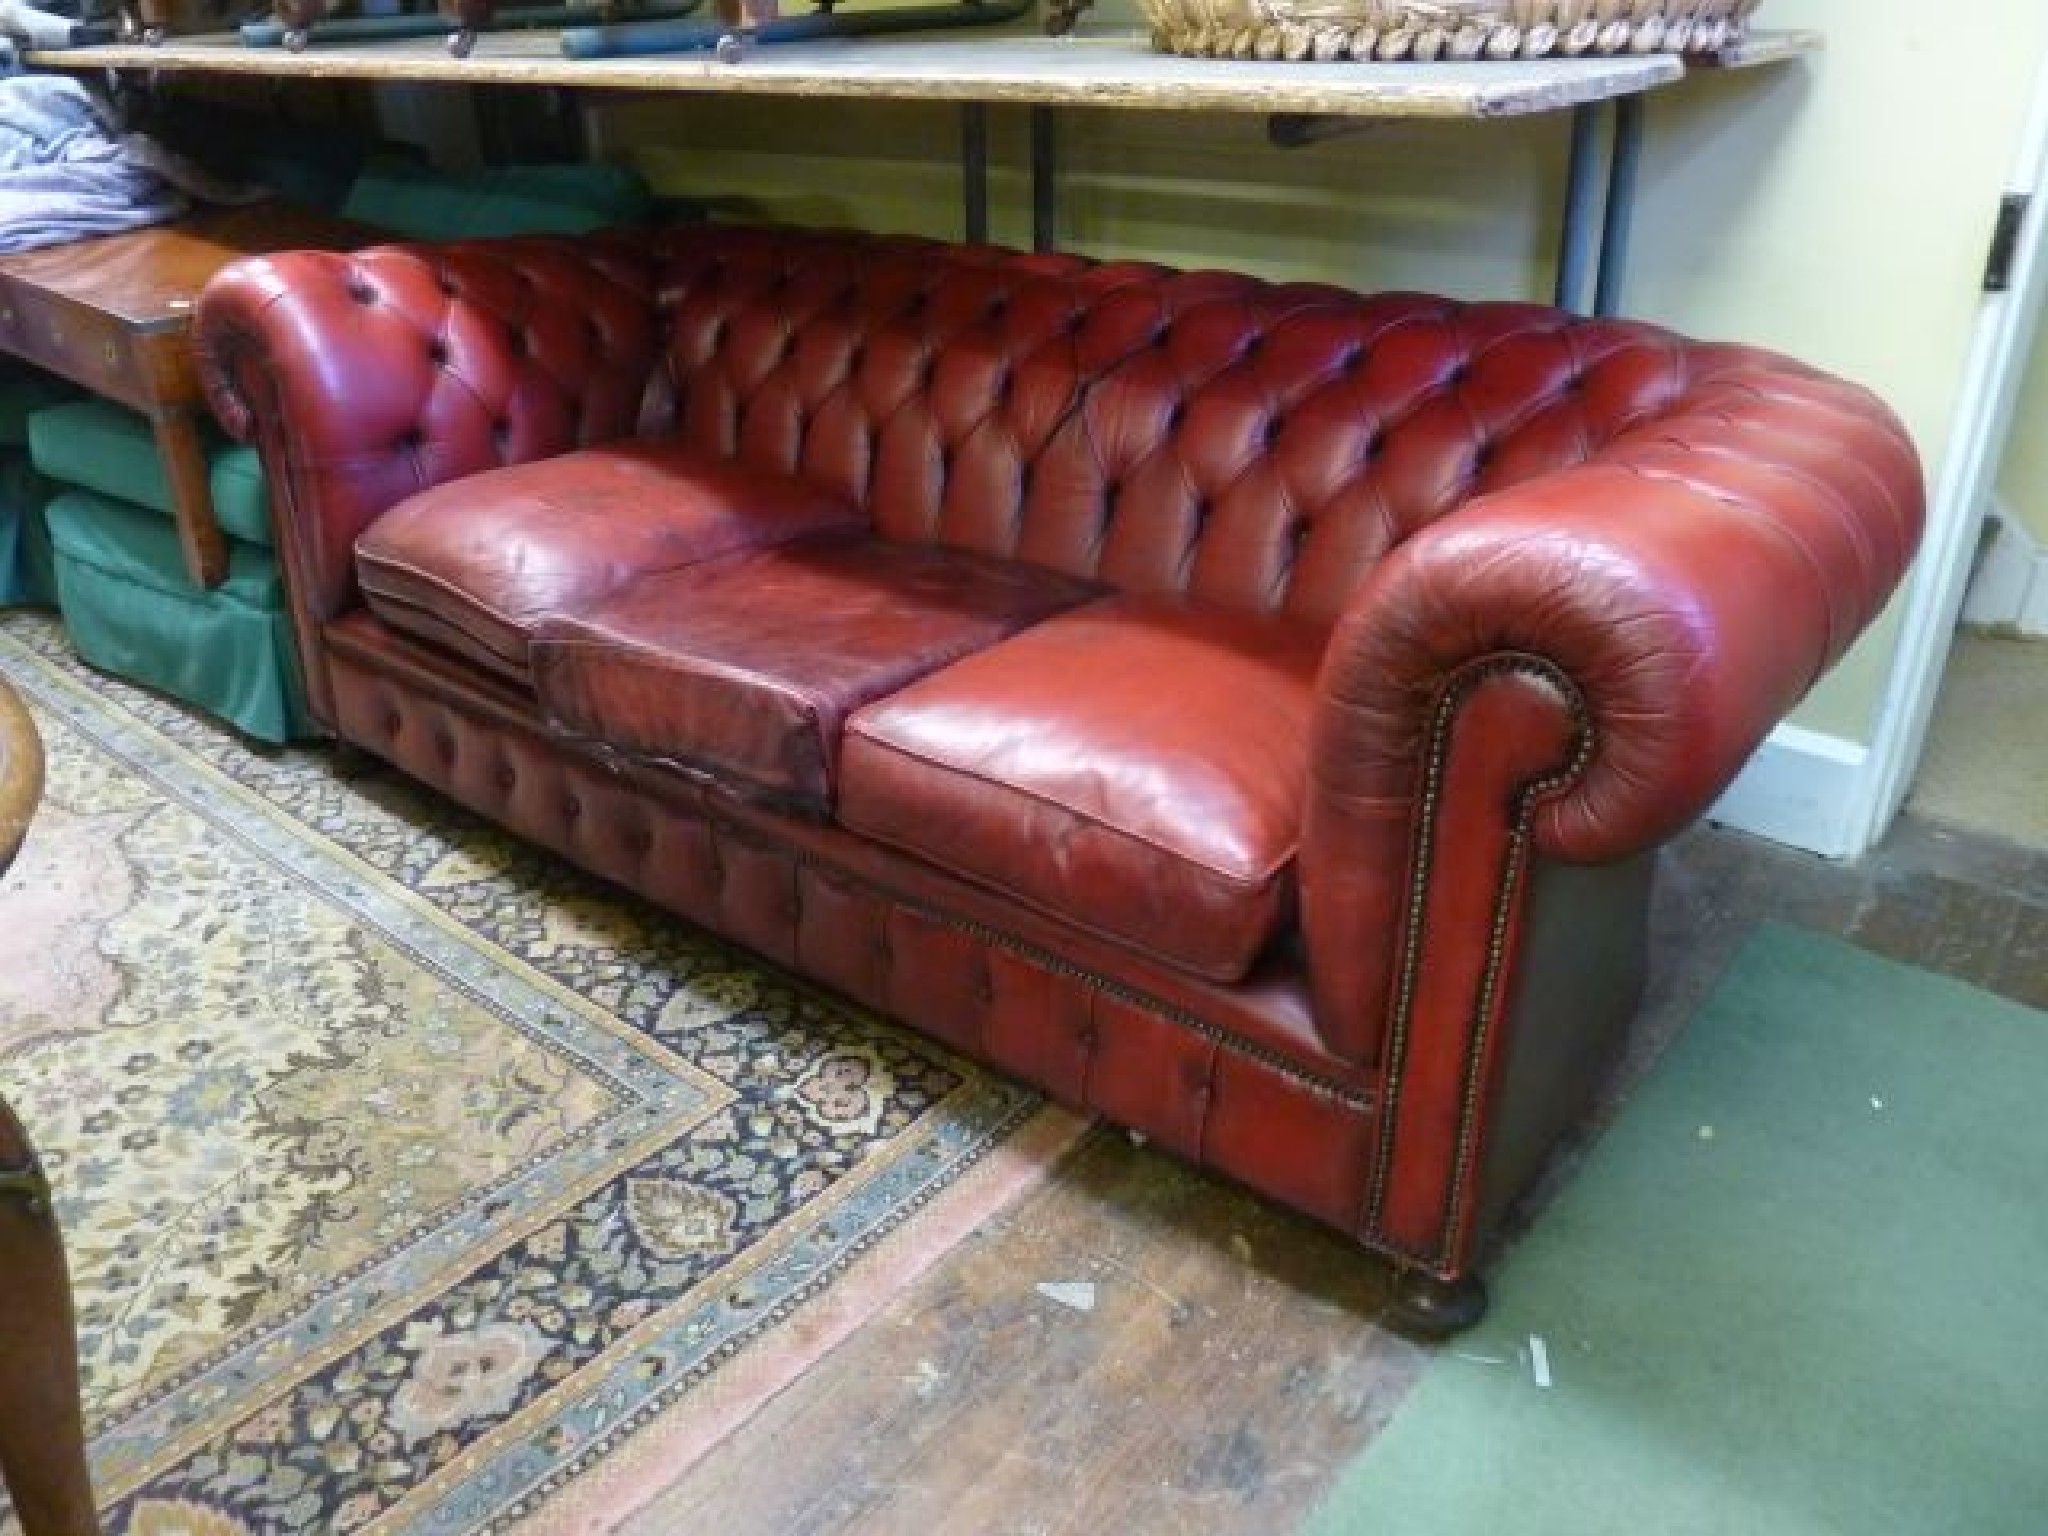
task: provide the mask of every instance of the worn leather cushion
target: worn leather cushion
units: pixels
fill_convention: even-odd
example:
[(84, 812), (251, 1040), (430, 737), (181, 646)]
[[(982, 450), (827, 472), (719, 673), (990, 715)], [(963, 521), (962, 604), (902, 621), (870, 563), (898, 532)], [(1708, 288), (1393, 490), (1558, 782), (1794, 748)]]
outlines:
[(541, 706), (558, 726), (626, 751), (692, 768), (744, 794), (815, 815), (829, 815), (843, 721), (853, 710), (1100, 591), (1086, 582), (1038, 567), (941, 547), (829, 535), (719, 563), (641, 578), (606, 602), (544, 622), (532, 645), (532, 675)]
[(705, 457), (679, 444), (631, 441), (464, 477), (409, 498), (381, 516), (357, 541), (358, 579), (368, 606), (392, 627), (444, 646), (517, 681), (526, 682), (532, 626), (545, 614), (586, 607), (648, 573), (670, 571), (831, 528), (862, 528), (866, 517), (848, 501), (796, 479)]
[(1327, 630), (1305, 621), (1218, 608), (1183, 599), (1118, 597), (1058, 617), (861, 710), (848, 723), (837, 812), (842, 825), (1215, 980), (1238, 980), (1292, 909), (1294, 862), (1303, 808), (1311, 698)]

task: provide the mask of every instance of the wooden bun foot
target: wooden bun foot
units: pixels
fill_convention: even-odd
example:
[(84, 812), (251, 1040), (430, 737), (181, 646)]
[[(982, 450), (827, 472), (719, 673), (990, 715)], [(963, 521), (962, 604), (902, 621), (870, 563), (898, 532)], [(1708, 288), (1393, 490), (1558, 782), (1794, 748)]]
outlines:
[(1463, 1332), (1482, 1320), (1490, 1302), (1484, 1285), (1476, 1275), (1468, 1274), (1447, 1282), (1420, 1270), (1405, 1270), (1397, 1277), (1393, 1296), (1381, 1321), (1405, 1335), (1421, 1341), (1441, 1340)]

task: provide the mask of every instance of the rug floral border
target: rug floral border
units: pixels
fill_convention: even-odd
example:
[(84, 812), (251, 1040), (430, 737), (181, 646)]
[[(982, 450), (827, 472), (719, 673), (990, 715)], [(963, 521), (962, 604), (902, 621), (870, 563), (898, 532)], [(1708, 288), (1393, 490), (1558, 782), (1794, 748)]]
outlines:
[[(342, 777), (321, 751), (256, 750), (162, 699), (81, 668), (51, 621), (13, 614), (0, 621), (0, 661), (37, 710), (82, 734), (254, 856), (288, 867), (441, 977), (604, 1082), (615, 1107), (549, 1152), (337, 1280), (279, 1325), (189, 1369), (96, 1435), (95, 1458), (112, 1531), (477, 1533), (502, 1531), (572, 1484), (765, 1332), (801, 1314), (852, 1262), (948, 1187), (1041, 1107), (1036, 1096), (612, 891), (394, 777)], [(502, 1400), (485, 1401), (470, 1385), (486, 1373)]]

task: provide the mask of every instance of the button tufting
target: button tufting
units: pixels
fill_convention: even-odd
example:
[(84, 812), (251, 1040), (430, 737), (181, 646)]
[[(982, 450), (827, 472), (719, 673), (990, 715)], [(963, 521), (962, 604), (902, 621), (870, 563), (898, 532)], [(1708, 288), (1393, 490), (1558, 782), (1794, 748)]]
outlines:
[(449, 351), (444, 339), (437, 337), (428, 343), (427, 354), (431, 362), (438, 366), (446, 365), (449, 359)]
[(509, 762), (500, 762), (494, 771), (493, 778), (496, 785), (500, 790), (509, 791), (514, 787), (517, 781), (517, 773)]

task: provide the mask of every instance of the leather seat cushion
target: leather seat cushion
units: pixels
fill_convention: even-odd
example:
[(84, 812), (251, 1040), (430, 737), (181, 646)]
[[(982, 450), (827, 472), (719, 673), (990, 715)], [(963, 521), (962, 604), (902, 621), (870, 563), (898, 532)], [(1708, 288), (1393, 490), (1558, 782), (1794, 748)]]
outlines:
[(444, 646), (517, 682), (527, 682), (532, 628), (546, 614), (583, 609), (638, 579), (834, 528), (864, 528), (866, 517), (849, 501), (796, 479), (713, 459), (677, 443), (621, 442), (463, 477), (409, 498), (380, 517), (357, 541), (357, 576), (366, 604), (391, 627)]
[(1159, 598), (1118, 597), (1057, 617), (862, 710), (848, 723), (837, 815), (845, 826), (1190, 971), (1225, 982), (1240, 978), (1293, 910), (1294, 867), (1304, 801), (1311, 702), (1327, 630), (1299, 620)]
[(648, 576), (579, 614), (552, 617), (541, 626), (532, 645), (532, 677), (541, 706), (557, 727), (696, 772), (744, 795), (818, 817), (830, 815), (843, 722), (852, 711), (962, 657), (1095, 595), (1099, 587), (1048, 569), (941, 547), (828, 535), (710, 565)]

